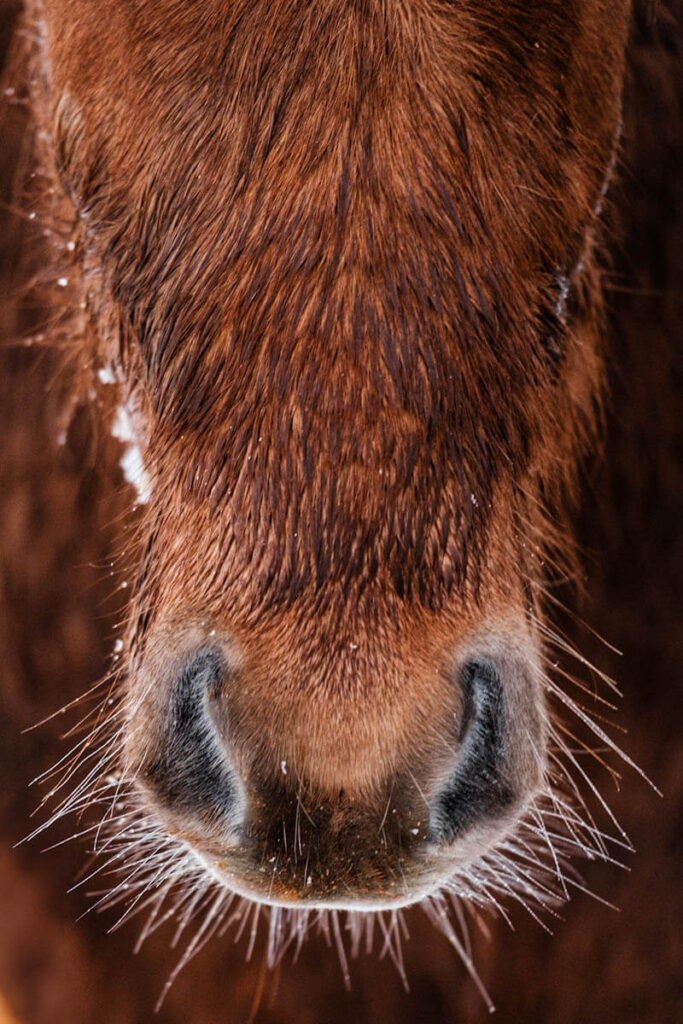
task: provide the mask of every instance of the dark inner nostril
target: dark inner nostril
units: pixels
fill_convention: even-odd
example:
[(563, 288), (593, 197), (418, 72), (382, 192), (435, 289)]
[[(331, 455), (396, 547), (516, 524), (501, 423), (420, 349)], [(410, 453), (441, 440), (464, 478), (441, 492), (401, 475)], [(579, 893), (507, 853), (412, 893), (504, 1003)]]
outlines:
[(217, 733), (209, 709), (209, 700), (217, 696), (225, 674), (225, 664), (219, 652), (210, 648), (198, 651), (184, 667), (174, 682), (166, 716), (155, 755), (146, 762), (141, 773), (146, 783), (169, 810), (189, 813), (200, 817), (205, 823), (225, 825), (227, 819), (234, 815), (237, 803), (237, 787), (235, 777)]
[(463, 692), (463, 705), (458, 740), (459, 744), (463, 742), (468, 732), (475, 714), (475, 704), (474, 681), (476, 677), (477, 667), (476, 663), (468, 663), (462, 673), (460, 681)]
[(452, 841), (477, 822), (502, 811), (512, 802), (513, 794), (503, 778), (506, 759), (505, 703), (501, 678), (493, 663), (487, 660), (469, 662), (463, 669), (460, 680), (464, 697), (459, 740), (462, 745), (457, 764), (451, 776), (437, 798), (431, 816), (431, 830), (434, 839), (444, 842)]
[(211, 650), (202, 650), (196, 654), (181, 672), (174, 687), (170, 710), (175, 725), (182, 730), (187, 730), (189, 735), (200, 726), (203, 718), (204, 696), (217, 696), (223, 672), (223, 663), (218, 652)]

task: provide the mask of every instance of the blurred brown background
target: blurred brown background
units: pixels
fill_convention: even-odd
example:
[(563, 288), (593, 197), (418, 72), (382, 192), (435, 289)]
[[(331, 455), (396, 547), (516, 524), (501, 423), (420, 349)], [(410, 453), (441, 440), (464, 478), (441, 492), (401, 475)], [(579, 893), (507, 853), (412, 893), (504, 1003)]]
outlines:
[[(584, 553), (588, 595), (577, 611), (624, 654), (621, 658), (571, 621), (563, 623), (577, 647), (620, 683), (625, 697), (617, 720), (628, 732), (623, 745), (664, 793), (661, 800), (627, 769), (619, 792), (611, 793), (607, 776), (591, 769), (637, 849), (625, 871), (600, 863), (582, 865), (587, 886), (621, 909), (613, 910), (578, 894), (552, 924), (553, 938), (522, 913), (512, 913), (515, 931), (493, 920), (490, 940), (474, 935), (477, 965), (503, 1022), (658, 1024), (683, 1020), (683, 937), (681, 669), (683, 658), (683, 434), (680, 411), (683, 365), (683, 2), (662, 0), (654, 21), (652, 2), (636, 3), (626, 104), (624, 163), (612, 198), (623, 228), (609, 277), (611, 394), (604, 452), (587, 469), (577, 530)], [(15, 253), (24, 229), (12, 212), (12, 178), (22, 157), (21, 112), (7, 108), (0, 125), (0, 606), (0, 1024), (151, 1022), (155, 1001), (178, 955), (167, 948), (173, 930), (161, 929), (135, 957), (132, 951), (139, 923), (107, 935), (116, 915), (92, 913), (77, 921), (90, 903), (84, 891), (67, 892), (84, 860), (84, 848), (72, 843), (42, 854), (42, 847), (68, 836), (71, 822), (56, 827), (46, 840), (13, 847), (28, 831), (36, 796), (27, 783), (64, 753), (58, 722), (28, 733), (22, 731), (90, 686), (105, 670), (118, 611), (105, 567), (117, 549), (116, 520), (124, 500), (118, 469), (110, 464), (85, 411), (72, 424), (66, 445), (57, 445), (55, 425), (59, 400), (50, 352), (11, 343), (25, 323), (12, 300), (16, 286)], [(161, 1024), (230, 1024), (253, 1019), (264, 1024), (335, 1024), (343, 1022), (481, 1022), (489, 1015), (456, 955), (418, 909), (406, 914), (411, 938), (404, 946), (410, 993), (406, 993), (391, 963), (362, 955), (352, 968), (353, 990), (345, 992), (336, 956), (320, 939), (307, 943), (296, 965), (288, 957), (273, 975), (264, 973), (261, 945), (246, 964), (245, 945), (219, 938), (180, 975), (156, 1019)], [(4, 57), (18, 3), (0, 0), (0, 54)]]

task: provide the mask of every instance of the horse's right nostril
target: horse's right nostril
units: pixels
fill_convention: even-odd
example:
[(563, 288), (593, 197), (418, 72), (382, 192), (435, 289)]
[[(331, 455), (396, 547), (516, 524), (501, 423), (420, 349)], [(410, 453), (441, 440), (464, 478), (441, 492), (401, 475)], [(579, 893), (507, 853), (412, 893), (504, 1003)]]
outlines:
[(241, 800), (239, 784), (219, 736), (211, 714), (210, 703), (220, 692), (226, 670), (225, 662), (219, 651), (207, 647), (196, 652), (180, 671), (173, 683), (167, 708), (153, 746), (143, 762), (139, 777), (166, 810), (198, 818), (204, 825), (223, 831), (240, 817)]
[(510, 739), (507, 718), (505, 697), (500, 673), (491, 660), (483, 659), (469, 662), (463, 668), (460, 679), (464, 698), (460, 734), (461, 748), (457, 763), (449, 779), (437, 798), (431, 814), (431, 832), (434, 839), (441, 842), (450, 842), (460, 837), (475, 824), (504, 812), (514, 801), (515, 795), (511, 788), (507, 770)]

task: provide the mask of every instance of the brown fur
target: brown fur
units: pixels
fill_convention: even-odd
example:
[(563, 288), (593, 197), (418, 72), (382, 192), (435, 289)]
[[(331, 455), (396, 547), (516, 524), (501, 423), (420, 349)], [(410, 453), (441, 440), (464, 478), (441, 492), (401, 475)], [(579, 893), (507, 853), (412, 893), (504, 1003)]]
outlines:
[[(82, 301), (85, 366), (114, 365), (133, 406), (152, 482), (152, 498), (143, 523), (145, 556), (131, 615), (125, 762), (152, 799), (164, 753), (169, 686), (191, 654), (216, 633), (230, 664), (219, 707), (232, 764), (245, 783), (251, 836), (285, 827), (299, 799), (350, 803), (319, 820), (314, 844), (325, 879), (344, 828), (369, 847), (392, 799), (402, 825), (390, 842), (398, 851), (424, 830), (425, 806), (447, 775), (454, 743), (451, 722), (462, 714), (451, 666), (483, 651), (499, 651), (510, 714), (506, 783), (516, 806), (525, 808), (539, 784), (545, 698), (537, 680), (528, 687), (512, 663), (539, 659), (534, 616), (545, 497), (571, 488), (576, 454), (592, 422), (598, 367), (599, 300), (592, 247), (619, 120), (627, 8), (592, 2), (575, 9), (420, 4), (205, 6), (202, 17), (175, 1), (134, 12), (112, 3), (96, 32), (91, 8), (51, 2), (34, 8), (41, 40), (35, 52), (33, 100), (45, 139), (54, 138), (58, 176), (74, 207), (77, 257), (70, 289)], [(250, 868), (229, 856), (229, 882), (253, 892)], [(358, 879), (394, 874), (371, 854)], [(196, 836), (196, 823), (174, 811), (167, 826)], [(279, 893), (301, 887), (291, 866)], [(424, 891), (409, 873), (403, 897)], [(558, 307), (563, 286), (570, 290), (566, 312)]]
[[(198, 443), (196, 437), (190, 450), (187, 430), (191, 432), (190, 413), (178, 407), (179, 398), (173, 398), (188, 393), (183, 372), (191, 372), (181, 361), (177, 366), (169, 356), (169, 367), (163, 368), (164, 351), (152, 344), (152, 339), (158, 342), (159, 324), (166, 315), (150, 309), (144, 323), (150, 322), (150, 349), (140, 366), (141, 373), (148, 374), (152, 394), (164, 395), (159, 409), (152, 409), (154, 428), (150, 430), (152, 452), (164, 498), (153, 535), (158, 553), (151, 577), (156, 588), (153, 591), (153, 612), (168, 622), (172, 614), (193, 617), (206, 614), (229, 621), (232, 633), (238, 635), (241, 622), (247, 646), (251, 642), (266, 666), (260, 671), (265, 684), (274, 675), (273, 661), (280, 667), (284, 656), (285, 675), (303, 681), (300, 670), (301, 659), (310, 667), (313, 652), (324, 649), (328, 637), (339, 635), (340, 624), (347, 626), (348, 604), (361, 609), (360, 621), (351, 619), (349, 636), (357, 639), (359, 628), (364, 628), (367, 621), (376, 622), (378, 617), (388, 635), (383, 647), (376, 645), (382, 668), (386, 670), (388, 664), (402, 664), (406, 669), (387, 694), (376, 686), (369, 687), (368, 681), (380, 676), (380, 682), (389, 675), (386, 671), (377, 674), (370, 659), (366, 660), (360, 674), (367, 681), (361, 691), (363, 710), (349, 728), (349, 737), (357, 728), (362, 717), (369, 717), (373, 723), (390, 702), (393, 694), (400, 693), (408, 710), (428, 704), (431, 691), (427, 667), (438, 656), (435, 654), (446, 637), (454, 647), (458, 638), (480, 625), (482, 609), (490, 616), (509, 613), (509, 608), (522, 605), (521, 589), (513, 585), (503, 587), (496, 575), (505, 576), (504, 567), (518, 566), (518, 552), (515, 550), (520, 539), (518, 521), (510, 514), (519, 496), (515, 500), (509, 498), (503, 514), (500, 503), (514, 488), (533, 495), (536, 471), (545, 479), (553, 475), (554, 464), (568, 442), (567, 436), (558, 437), (559, 432), (553, 427), (554, 414), (561, 406), (562, 394), (565, 402), (567, 385), (573, 379), (566, 369), (572, 364), (566, 353), (560, 357), (560, 373), (549, 358), (544, 371), (543, 353), (534, 347), (534, 340), (503, 332), (500, 383), (496, 385), (498, 368), (487, 363), (487, 329), (482, 328), (474, 367), (465, 362), (467, 369), (475, 371), (467, 378), (468, 386), (462, 389), (462, 394), (473, 394), (478, 401), (472, 401), (468, 415), (471, 422), (482, 416), (480, 431), (463, 432), (465, 437), (483, 436), (483, 452), (477, 451), (477, 458), (471, 457), (468, 464), (467, 453), (473, 444), (459, 438), (451, 443), (443, 427), (441, 431), (435, 427), (432, 447), (425, 448), (426, 435), (417, 438), (416, 478), (423, 482), (426, 475), (421, 469), (425, 451), (434, 451), (434, 481), (441, 485), (450, 478), (447, 469), (457, 463), (469, 467), (465, 480), (446, 488), (446, 495), (439, 489), (439, 500), (446, 503), (447, 513), (437, 507), (429, 509), (430, 488), (427, 494), (418, 492), (418, 499), (398, 520), (407, 526), (407, 535), (411, 538), (407, 556), (393, 562), (393, 571), (380, 575), (392, 565), (391, 547), (382, 547), (382, 541), (388, 544), (392, 537), (382, 535), (381, 514), (384, 507), (373, 486), (377, 484), (372, 471), (382, 467), (382, 432), (379, 411), (385, 407), (381, 404), (373, 410), (372, 404), (367, 409), (354, 388), (354, 367), (361, 365), (362, 353), (356, 353), (356, 359), (350, 362), (344, 385), (351, 389), (347, 393), (341, 384), (338, 385), (343, 408), (351, 402), (361, 410), (358, 420), (349, 420), (339, 427), (338, 448), (333, 448), (334, 436), (328, 442), (324, 419), (317, 423), (315, 411), (326, 408), (326, 391), (310, 404), (314, 412), (305, 435), (316, 440), (311, 492), (316, 495), (314, 508), (327, 498), (331, 513), (339, 512), (338, 519), (330, 515), (330, 531), (324, 533), (336, 542), (330, 545), (331, 554), (321, 568), (311, 555), (319, 547), (321, 525), (303, 500), (296, 500), (297, 491), (284, 491), (288, 500), (285, 503), (282, 492), (285, 484), (295, 487), (306, 479), (305, 452), (295, 449), (301, 459), (292, 473), (264, 460), (269, 477), (282, 483), (269, 507), (277, 508), (278, 498), (287, 510), (292, 504), (300, 516), (296, 521), (297, 542), (288, 560), (283, 560), (288, 573), (284, 578), (273, 576), (271, 563), (267, 560), (277, 554), (278, 565), (280, 556), (276, 543), (267, 543), (261, 560), (265, 575), (249, 574), (249, 587), (241, 587), (237, 596), (237, 585), (244, 582), (244, 570), (240, 569), (239, 557), (254, 559), (254, 544), (250, 544), (250, 528), (245, 501), (253, 507), (254, 495), (266, 485), (259, 483), (258, 471), (250, 478), (247, 496), (239, 493), (240, 468), (248, 454), (255, 454), (244, 438), (254, 436), (247, 417), (243, 427), (245, 435), (234, 440), (234, 448), (219, 449), (220, 456), (214, 446), (222, 433), (218, 425), (228, 421), (214, 402), (217, 402), (210, 389), (210, 379), (206, 383), (202, 401), (213, 409), (207, 436)], [(130, 260), (130, 239), (120, 238), (122, 248), (118, 253), (109, 232), (115, 219), (111, 211), (102, 211), (100, 224), (94, 214), (92, 251), (86, 243), (87, 258), (99, 264), (101, 257), (97, 248), (100, 243), (111, 260), (111, 279), (104, 282), (103, 290), (90, 297), (91, 302), (101, 302), (116, 276), (116, 260)], [(218, 461), (221, 465), (232, 465), (235, 483), (231, 502), (222, 505), (219, 497), (213, 520), (207, 523), (193, 507), (209, 496), (201, 470), (208, 474)], [(200, 528), (208, 536), (205, 550), (221, 553), (215, 562), (222, 564), (224, 554), (236, 552), (236, 563), (233, 575), (208, 574), (204, 557), (201, 565), (187, 557), (188, 544), (183, 540), (184, 536), (195, 539)], [(528, 303), (517, 310), (513, 299), (497, 296), (504, 324), (533, 321), (534, 300), (540, 303), (543, 287), (549, 287), (538, 260), (535, 289), (530, 282), (528, 288), (533, 294), (524, 297)], [(264, 398), (266, 421), (272, 423), (271, 446), (282, 451), (279, 428), (289, 415), (291, 423), (296, 423), (298, 394), (288, 400), (286, 393), (278, 404), (268, 408), (267, 395)], [(420, 530), (429, 537), (440, 514), (449, 525), (456, 520), (460, 509), (462, 515), (472, 514), (473, 520), (460, 536), (446, 536), (443, 546), (420, 543)], [(360, 545), (354, 549), (353, 541), (358, 536), (377, 544), (379, 570), (371, 572), (361, 558), (348, 562), (348, 579), (338, 577), (344, 553), (363, 550)], [(467, 293), (472, 281), (484, 278), (482, 245), (472, 253), (473, 264), (464, 272), (464, 292), (449, 296), (459, 319), (465, 316)], [(477, 384), (479, 376), (488, 383), (495, 397), (497, 385), (502, 392), (506, 373), (509, 380), (520, 379), (520, 401), (508, 406), (501, 397), (497, 402), (483, 401), (478, 391), (485, 387)], [(397, 379), (386, 378), (377, 371), (370, 377), (373, 381), (370, 398), (377, 399), (379, 395), (398, 395), (399, 404), (406, 403), (406, 398), (400, 395), (401, 369), (405, 373), (407, 367), (400, 366)], [(281, 355), (286, 368), (285, 382), (298, 380), (296, 356), (303, 360), (305, 350), (300, 339), (294, 339), (292, 350)], [(495, 177), (484, 177), (480, 166), (477, 176), (478, 190), (511, 189), (515, 179), (508, 167), (496, 182)], [(133, 267), (120, 272), (129, 275), (133, 298), (123, 297), (118, 300), (123, 310), (127, 310), (131, 323), (139, 331), (143, 320), (135, 321), (135, 257), (132, 258)], [(305, 753), (297, 752), (296, 759), (305, 763), (308, 775), (311, 775), (311, 766), (331, 764), (331, 750), (321, 754), (322, 736), (317, 749)], [(200, 310), (179, 310), (180, 326), (188, 322), (200, 332), (207, 329)], [(336, 765), (332, 761), (331, 780), (319, 777), (319, 786), (328, 786), (347, 767), (350, 751), (341, 750), (340, 761)], [(519, 205), (519, 222), (522, 228), (543, 216), (529, 199), (529, 206)], [(179, 468), (178, 497), (175, 500), (169, 484), (164, 484), (165, 467), (171, 464), (166, 460), (173, 459), (173, 465)], [(226, 521), (243, 522), (237, 535), (247, 543), (240, 549), (248, 554), (242, 555), (234, 538), (222, 536), (222, 526)], [(404, 741), (413, 750), (420, 741), (415, 723), (395, 726), (395, 732), (408, 737)], [(261, 370), (257, 358), (252, 369), (246, 352), (240, 348), (240, 365), (245, 365), (245, 381), (258, 381)], [(510, 274), (512, 267), (521, 278), (520, 268), (535, 267), (531, 258), (528, 264), (516, 262), (510, 253), (496, 253)], [(470, 492), (487, 496), (479, 521), (467, 500), (469, 487), (478, 488)], [(146, 282), (137, 286), (161, 303), (165, 311), (162, 282)], [(341, 274), (340, 299), (349, 304), (352, 293), (353, 273)], [(407, 478), (398, 476), (388, 481), (386, 494), (404, 496)], [(257, 308), (252, 315), (275, 316), (277, 302), (267, 293), (263, 297), (261, 313)], [(306, 647), (305, 640), (301, 640), (302, 619), (315, 624), (315, 630)], [(511, 478), (507, 461), (500, 461), (501, 451), (514, 456), (514, 466), (521, 475)], [(321, 373), (319, 380), (310, 382), (316, 395), (315, 388), (334, 386), (329, 374)], [(435, 721), (442, 714), (443, 696), (431, 696)], [(98, 318), (117, 323), (119, 316), (96, 306)], [(360, 483), (367, 500), (357, 512), (352, 496), (358, 493)], [(428, 406), (417, 405), (416, 423), (428, 422)], [(518, 365), (516, 355), (524, 342), (531, 357), (528, 364), (520, 360)], [(249, 324), (250, 307), (246, 296), (240, 298), (247, 306), (237, 305), (237, 309), (246, 311), (239, 319)], [(561, 234), (560, 217), (554, 229), (552, 223), (545, 225), (550, 240)], [(417, 669), (410, 662), (410, 653), (422, 645), (422, 665), (417, 661)], [(408, 430), (396, 430), (408, 453), (412, 439)], [(186, 215), (192, 229), (203, 227), (201, 214)], [(254, 712), (242, 711), (248, 717), (249, 713), (256, 714), (263, 703), (255, 683)], [(426, 380), (422, 389), (416, 389), (418, 399), (430, 398), (429, 382)], [(139, 611), (146, 612), (150, 594), (143, 589)], [(176, 602), (171, 591), (182, 581), (182, 603)], [(520, 252), (528, 245), (532, 252), (535, 240), (527, 237), (520, 241)], [(311, 690), (305, 694), (307, 702), (316, 697), (315, 679), (309, 683)], [(84, 52), (83, 64), (91, 68), (100, 65)], [(173, 555), (177, 549), (183, 553), (183, 568), (180, 574), (176, 568), (180, 560)], [(373, 763), (372, 775), (386, 755), (381, 750)], [(319, 706), (330, 715), (335, 702), (327, 700)], [(334, 480), (339, 477), (338, 490), (333, 501), (329, 494)], [(510, 220), (496, 221), (504, 226), (504, 237), (510, 237)], [(394, 754), (395, 740), (391, 735), (383, 746)], [(571, 352), (572, 345), (579, 344), (572, 334), (563, 340)], [(124, 315), (124, 344), (130, 344), (129, 328)], [(600, 183), (596, 170), (591, 204), (594, 201)], [(448, 444), (465, 444), (466, 447), (449, 454)], [(106, 200), (117, 201), (109, 195), (109, 186), (99, 186)], [(359, 522), (359, 513), (368, 509), (369, 523)], [(121, 201), (119, 209), (137, 209), (136, 204)], [(215, 247), (208, 244), (206, 262), (211, 263)], [(509, 415), (510, 424), (501, 426), (495, 418), (503, 419), (502, 413)], [(74, 107), (59, 112), (68, 119), (74, 116)], [(291, 730), (292, 723), (287, 717), (279, 731)], [(350, 528), (370, 530), (370, 533), (345, 533)], [(311, 722), (302, 731), (303, 738), (311, 736)], [(106, 119), (95, 119), (106, 135)], [(520, 446), (522, 437), (530, 441), (527, 452)], [(410, 516), (421, 517), (431, 511), (426, 524)], [(287, 288), (281, 301), (294, 301)], [(347, 455), (361, 450), (363, 457), (357, 460)], [(538, 357), (539, 372), (528, 372)], [(588, 384), (592, 387), (595, 375), (592, 369), (588, 375)], [(268, 282), (273, 280), (275, 268), (269, 265)], [(441, 574), (444, 566), (452, 569), (452, 577)], [(230, 411), (239, 405), (238, 396), (231, 400)], [(319, 679), (327, 666), (324, 660), (320, 661)], [(352, 321), (348, 342), (351, 344), (355, 338)], [(352, 259), (342, 246), (340, 259)], [(506, 343), (511, 342), (508, 362), (505, 361)], [(533, 403), (527, 397), (527, 389), (533, 386)], [(340, 347), (332, 332), (328, 343)], [(257, 307), (262, 297), (260, 294), (250, 300)], [(117, 31), (112, 30), (112, 40), (124, 37)], [(331, 460), (329, 463), (317, 460), (318, 453)], [(374, 578), (378, 577), (383, 586), (372, 587)], [(383, 635), (381, 629), (373, 633), (373, 641)], [(405, 159), (406, 166), (412, 170), (415, 161)], [(275, 732), (277, 713), (269, 723)], [(590, 211), (586, 186), (585, 211)], [(116, 168), (125, 181), (125, 168)], [(442, 380), (436, 393), (444, 394)], [(252, 670), (250, 678), (256, 680), (259, 673)], [(272, 756), (274, 742), (270, 739), (268, 746)], [(521, 510), (527, 517), (530, 511), (524, 505)], [(189, 478), (198, 468), (201, 471), (192, 480)], [(292, 695), (286, 689), (279, 699)], [(580, 320), (587, 310), (577, 310)], [(223, 265), (224, 253), (215, 263)], [(173, 339), (167, 340), (172, 355)], [(394, 759), (388, 768), (395, 770), (396, 763)], [(230, 487), (228, 475), (222, 485)], [(76, 160), (77, 165), (83, 164), (82, 156)], [(566, 152), (559, 163), (567, 162)], [(507, 210), (509, 218), (517, 211)], [(183, 217), (171, 211), (166, 215)], [(300, 613), (310, 609), (309, 617)], [(179, 230), (184, 245), (185, 234)], [(585, 336), (592, 341), (592, 331)], [(520, 437), (515, 436), (515, 430), (520, 429)], [(410, 690), (412, 680), (417, 690)], [(430, 349), (433, 357), (438, 348)], [(490, 440), (491, 451), (485, 451)], [(529, 280), (534, 280), (534, 275), (530, 271)], [(366, 456), (363, 445), (370, 449)], [(524, 567), (523, 574), (528, 575), (528, 568)], [(175, 287), (184, 287), (182, 280)], [(302, 403), (305, 412), (309, 403)], [(154, 232), (153, 224), (146, 229)], [(474, 233), (474, 223), (468, 227)], [(410, 465), (407, 454), (404, 463)], [(354, 691), (354, 703), (359, 694)], [(566, 210), (562, 209), (562, 217), (566, 216)], [(390, 392), (390, 385), (398, 390)], [(554, 154), (545, 154), (549, 160)], [(487, 244), (492, 240), (486, 235)], [(544, 380), (544, 372), (547, 373), (548, 379)], [(376, 448), (379, 443), (379, 457)]]
[[(544, 494), (571, 482), (574, 457), (594, 414), (598, 302), (591, 265), (596, 206), (613, 148), (620, 100), (627, 7), (592, 3), (574, 6), (381, 4), (204, 7), (203, 17), (173, 1), (130, 13), (113, 3), (105, 13), (45, 4), (51, 97), (60, 178), (75, 202), (84, 265), (97, 271), (85, 299), (105, 332), (92, 358), (118, 365), (143, 410), (154, 493), (146, 524), (149, 549), (134, 611), (136, 646), (156, 621), (162, 633), (208, 619), (240, 649), (243, 681), (232, 719), (245, 725), (240, 750), (263, 771), (290, 757), (299, 776), (326, 791), (370, 789), (414, 757), (448, 714), (449, 694), (435, 672), (489, 623), (524, 617), (523, 578), (538, 576), (523, 549)], [(555, 314), (559, 274), (572, 275), (571, 325)]]

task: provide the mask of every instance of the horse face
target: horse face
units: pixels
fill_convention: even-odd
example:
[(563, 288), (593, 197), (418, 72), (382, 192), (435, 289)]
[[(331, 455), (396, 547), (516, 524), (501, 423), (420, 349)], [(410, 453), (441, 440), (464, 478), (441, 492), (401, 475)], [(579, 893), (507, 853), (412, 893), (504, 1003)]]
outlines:
[(628, 5), (600, 2), (339, 4), (202, 2), (202, 10), (171, 0), (136, 7), (119, 0), (100, 6), (46, 0), (43, 11), (49, 100), (44, 101), (62, 183), (77, 215), (84, 300), (96, 327), (91, 358), (115, 371), (149, 482), (141, 566), (127, 631), (122, 744), (125, 770), (142, 809), (227, 886), (263, 902), (376, 907), (411, 902), (468, 871), (511, 832), (546, 788), (548, 733), (537, 596), (550, 528), (542, 508), (572, 487), (575, 461), (592, 428), (599, 369), (600, 298), (593, 249), (618, 129)]

